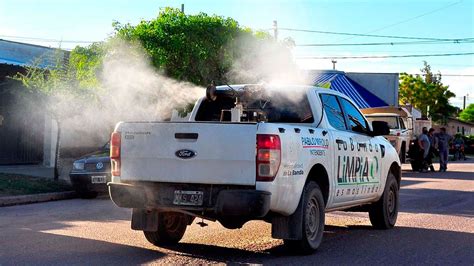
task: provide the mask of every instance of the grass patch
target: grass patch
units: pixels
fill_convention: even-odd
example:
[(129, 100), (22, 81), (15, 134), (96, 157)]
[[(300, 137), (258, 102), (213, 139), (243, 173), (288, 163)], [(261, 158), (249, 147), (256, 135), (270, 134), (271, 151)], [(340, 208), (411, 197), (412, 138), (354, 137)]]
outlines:
[(54, 192), (71, 191), (72, 187), (66, 181), (62, 180), (57, 181), (50, 179), (27, 176), (23, 175), (11, 174), (4, 174), (0, 173), (0, 197), (5, 196), (25, 195), (30, 194), (47, 193)]

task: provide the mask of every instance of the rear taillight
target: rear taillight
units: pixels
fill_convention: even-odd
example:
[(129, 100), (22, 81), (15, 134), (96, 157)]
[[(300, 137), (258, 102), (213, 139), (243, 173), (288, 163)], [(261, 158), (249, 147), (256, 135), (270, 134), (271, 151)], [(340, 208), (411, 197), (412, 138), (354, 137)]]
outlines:
[(280, 139), (278, 135), (258, 134), (257, 137), (257, 144), (256, 167), (256, 181), (266, 182), (270, 182), (274, 180), (279, 168), (281, 160), (281, 144)]
[(120, 132), (113, 132), (111, 136), (110, 147), (111, 168), (112, 177), (113, 176), (120, 176), (121, 174), (120, 168), (121, 166), (120, 160), (121, 154), (121, 136)]

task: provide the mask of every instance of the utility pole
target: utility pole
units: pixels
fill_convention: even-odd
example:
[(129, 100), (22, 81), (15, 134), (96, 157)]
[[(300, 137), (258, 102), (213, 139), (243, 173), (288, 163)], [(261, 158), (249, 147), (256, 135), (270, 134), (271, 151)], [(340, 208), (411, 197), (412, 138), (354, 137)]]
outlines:
[(273, 22), (274, 38), (276, 40), (278, 40), (278, 31), (277, 20), (274, 20)]
[(181, 11), (184, 15), (184, 4), (181, 4)]
[(337, 61), (333, 59), (332, 61), (331, 59), (331, 61), (333, 65), (333, 70), (335, 70), (335, 66), (337, 62)]
[(466, 96), (467, 95), (463, 96), (463, 111), (466, 107)]

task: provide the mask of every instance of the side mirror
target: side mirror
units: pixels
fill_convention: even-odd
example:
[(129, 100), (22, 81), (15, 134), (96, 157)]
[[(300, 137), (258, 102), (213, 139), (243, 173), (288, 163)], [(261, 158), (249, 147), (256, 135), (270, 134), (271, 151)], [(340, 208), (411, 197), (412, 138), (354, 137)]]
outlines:
[(371, 135), (374, 136), (378, 136), (389, 135), (390, 131), (390, 129), (387, 122), (383, 121), (374, 121), (373, 120), (372, 125), (373, 130)]

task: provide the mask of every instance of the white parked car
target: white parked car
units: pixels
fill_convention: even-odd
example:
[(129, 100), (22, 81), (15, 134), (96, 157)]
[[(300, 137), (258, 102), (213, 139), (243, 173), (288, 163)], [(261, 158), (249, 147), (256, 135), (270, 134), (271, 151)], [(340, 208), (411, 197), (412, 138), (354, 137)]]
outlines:
[(196, 103), (188, 122), (119, 122), (111, 138), (112, 182), (108, 183), (111, 198), (118, 207), (133, 208), (132, 229), (143, 231), (148, 241), (159, 246), (177, 243), (195, 217), (218, 221), (228, 229), (240, 228), (247, 221), (259, 219), (272, 223), (272, 237), (280, 239), (300, 252), (309, 253), (317, 249), (322, 239), (325, 221), (325, 212), (340, 210), (365, 211), (369, 213), (371, 223), (378, 228), (392, 228), (397, 219), (401, 173), (397, 152), (383, 136), (389, 133), (387, 122), (373, 122), (371, 126), (349, 97), (334, 91), (308, 86), (281, 86), (233, 85), (208, 88), (205, 96)]

